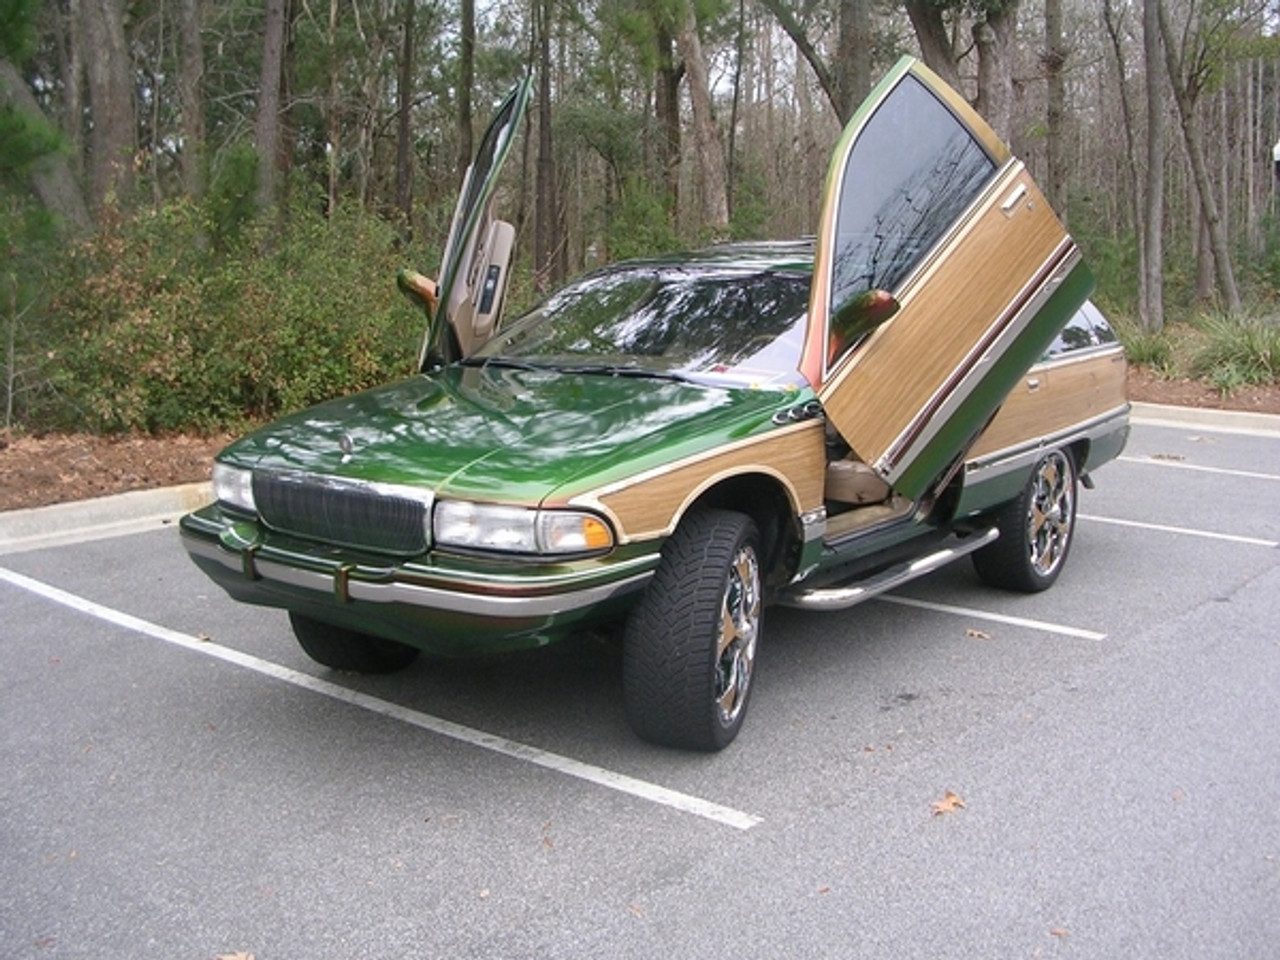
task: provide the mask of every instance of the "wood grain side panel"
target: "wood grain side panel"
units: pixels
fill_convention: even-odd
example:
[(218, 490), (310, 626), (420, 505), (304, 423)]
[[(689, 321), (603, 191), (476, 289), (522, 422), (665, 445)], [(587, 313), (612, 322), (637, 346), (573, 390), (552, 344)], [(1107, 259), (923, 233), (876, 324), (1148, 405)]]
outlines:
[[(1009, 318), (1010, 309), (1063, 242), (1066, 233), (1025, 169), (1017, 164), (1008, 176), (1000, 178), (967, 227), (952, 239), (922, 274), (913, 279), (900, 297), (903, 309), (859, 348), (823, 392), (824, 405), (830, 418), (863, 460), (874, 463), (880, 459), (929, 405), (958, 367), (975, 361), (974, 348)], [(1025, 191), (1011, 215), (1001, 207), (1018, 188)]]
[[(1118, 349), (1035, 367), (1010, 394), (991, 423), (978, 439), (969, 454), (969, 459), (979, 458), (997, 451), (1030, 443), (1041, 437), (1062, 431), (1122, 406), (1126, 401), (1124, 352)], [(1030, 383), (1039, 383), (1033, 390)]]
[(607, 488), (588, 492), (572, 499), (575, 504), (593, 506), (606, 512), (614, 521), (621, 540), (626, 542), (670, 534), (690, 502), (721, 479), (749, 473), (761, 473), (776, 478), (785, 487), (797, 514), (822, 506), (826, 459), (823, 423), (815, 420), (776, 431), (697, 458), (693, 458)]

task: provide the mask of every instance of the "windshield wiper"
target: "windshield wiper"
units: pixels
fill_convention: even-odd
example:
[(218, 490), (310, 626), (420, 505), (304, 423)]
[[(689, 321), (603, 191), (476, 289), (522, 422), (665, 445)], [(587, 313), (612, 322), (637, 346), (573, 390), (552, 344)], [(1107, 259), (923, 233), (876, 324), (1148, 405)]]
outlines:
[(466, 357), (460, 361), (460, 365), (467, 367), (511, 369), (525, 371), (535, 371), (554, 370), (558, 368), (551, 364), (530, 362), (522, 359), (501, 356), (479, 357)]
[(563, 373), (654, 379), (683, 383), (695, 382), (688, 376), (682, 372), (613, 364), (566, 364), (554, 366)]

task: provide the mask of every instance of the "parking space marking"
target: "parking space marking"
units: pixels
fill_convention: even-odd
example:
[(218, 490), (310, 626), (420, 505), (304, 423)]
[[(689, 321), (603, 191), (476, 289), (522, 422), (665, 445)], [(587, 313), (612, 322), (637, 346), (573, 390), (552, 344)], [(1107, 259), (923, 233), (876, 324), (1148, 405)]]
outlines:
[(0, 567), (0, 580), (81, 613), (146, 636), (217, 659), (439, 735), (629, 795), (744, 831), (763, 822), (760, 817), (558, 754), (416, 711), (218, 644), (163, 627)]
[(1107, 524), (1196, 537), (1240, 544), (1270, 548), (1280, 547), (1280, 542), (1262, 539), (1175, 526), (1119, 519), (1094, 515), (1078, 514), (1079, 519)]
[(876, 598), (879, 601), (954, 615), (1024, 627), (1049, 633), (1100, 642), (1107, 638), (1107, 634), (1060, 624), (939, 603), (894, 595), (882, 595)]
[(1181, 461), (1150, 457), (1120, 456), (1117, 461), (1122, 462), (1157, 466), (1241, 478), (1280, 481), (1280, 474), (1273, 474), (1213, 467), (1186, 463)]

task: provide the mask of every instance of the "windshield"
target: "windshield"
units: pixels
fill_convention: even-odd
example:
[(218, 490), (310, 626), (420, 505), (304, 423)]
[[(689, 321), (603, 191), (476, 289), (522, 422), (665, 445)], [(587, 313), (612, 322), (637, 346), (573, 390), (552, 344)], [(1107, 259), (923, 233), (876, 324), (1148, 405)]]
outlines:
[(804, 382), (798, 371), (810, 284), (808, 274), (645, 265), (604, 271), (579, 279), (509, 326), (473, 357), (473, 362), (506, 360), (532, 365), (621, 373), (649, 373), (731, 385), (794, 387)]

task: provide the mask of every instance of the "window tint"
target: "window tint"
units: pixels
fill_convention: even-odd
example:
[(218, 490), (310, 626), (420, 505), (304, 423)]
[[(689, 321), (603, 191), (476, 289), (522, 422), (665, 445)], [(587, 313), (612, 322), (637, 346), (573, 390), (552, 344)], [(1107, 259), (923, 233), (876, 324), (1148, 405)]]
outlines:
[(917, 79), (907, 75), (878, 108), (860, 134), (847, 163), (841, 184), (830, 303), (833, 315), (851, 298), (870, 290), (894, 291), (924, 256), (937, 243), (994, 174), (995, 163), (948, 108)]
[(1117, 343), (1117, 336), (1094, 304), (1086, 301), (1046, 351), (1046, 359), (1056, 358), (1075, 351)]

